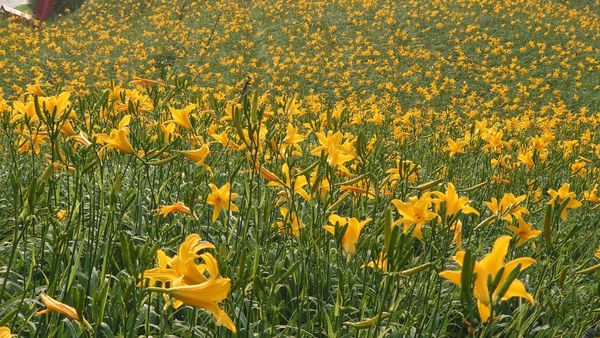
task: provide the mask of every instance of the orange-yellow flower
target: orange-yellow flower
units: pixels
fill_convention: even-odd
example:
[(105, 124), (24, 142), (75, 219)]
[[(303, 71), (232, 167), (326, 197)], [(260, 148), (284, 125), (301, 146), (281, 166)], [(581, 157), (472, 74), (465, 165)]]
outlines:
[[(295, 177), (292, 183), (292, 176), (288, 165), (285, 162), (282, 167), (282, 171), (285, 178), (285, 183), (280, 180), (272, 180), (266, 185), (270, 186), (286, 188), (292, 191), (292, 193), (300, 195), (303, 198), (308, 201), (312, 198), (304, 188), (308, 183), (307, 179), (304, 175), (300, 175)], [(287, 192), (284, 191), (284, 196), (288, 196)]]
[(79, 316), (74, 308), (70, 306), (58, 301), (43, 293), (42, 292), (39, 296), (46, 309), (41, 310), (36, 312), (37, 316), (45, 314), (49, 312), (55, 312), (63, 315), (72, 320), (79, 321)]
[(598, 189), (598, 185), (596, 184), (589, 190), (587, 190), (583, 192), (584, 200), (585, 200), (592, 203), (600, 203), (600, 198), (597, 194)]
[(586, 162), (581, 160), (578, 160), (571, 164), (571, 167), (572, 175), (576, 175), (583, 178), (586, 174), (587, 173), (587, 169), (585, 168)]
[(177, 202), (175, 203), (170, 205), (160, 206), (156, 211), (156, 215), (161, 216), (166, 216), (170, 214), (178, 212), (190, 215), (192, 214), (191, 210), (182, 202)]
[[(160, 124), (160, 129), (162, 133), (162, 140), (166, 143), (168, 143), (172, 141), (175, 137), (179, 136), (179, 134), (177, 134), (175, 130), (177, 125), (175, 123), (168, 121), (163, 122), (165, 123)], [(160, 135), (156, 135), (153, 139), (158, 139)]]
[(212, 217), (213, 224), (218, 218), (221, 209), (228, 211), (236, 212), (240, 210), (238, 208), (231, 200), (238, 198), (240, 196), (236, 193), (232, 193), (230, 190), (230, 183), (228, 182), (220, 188), (217, 188), (217, 186), (211, 183), (209, 185), (211, 192), (207, 198), (207, 204), (214, 206)]
[(524, 151), (519, 153), (517, 159), (525, 165), (530, 169), (534, 168), (535, 166), (534, 160), (533, 157), (533, 151), (531, 150), (526, 150)]
[(297, 156), (302, 154), (302, 149), (299, 144), (301, 142), (305, 139), (304, 135), (297, 133), (297, 129), (291, 124), (289, 122), (286, 131), (286, 135), (282, 142), (282, 149), (284, 153), (288, 152), (290, 148), (293, 148), (292, 155)]
[(522, 214), (529, 214), (529, 211), (524, 207), (520, 204), (526, 199), (526, 195), (522, 195), (517, 197), (511, 193), (507, 193), (509, 194), (504, 194), (499, 202), (495, 197), (491, 198), (491, 201), (485, 201), (484, 204), (489, 208), (493, 215), (512, 224), (513, 220), (513, 217), (517, 219), (522, 218)]
[[(179, 247), (178, 254), (173, 257), (168, 257), (162, 249), (157, 251), (158, 268), (151, 269), (144, 271), (144, 278), (148, 279), (150, 287), (158, 282), (163, 286), (168, 286), (168, 288), (149, 288), (149, 290), (164, 293), (174, 298), (173, 307), (178, 308), (184, 304), (205, 309), (210, 312), (216, 317), (217, 325), (222, 325), (235, 333), (237, 330), (231, 318), (220, 308), (219, 303), (227, 297), (230, 289), (230, 279), (220, 277), (218, 263), (212, 254), (203, 251), (215, 248), (213, 244), (201, 240), (199, 234), (190, 234)], [(197, 264), (195, 260), (199, 260), (203, 263)]]
[(350, 256), (354, 255), (356, 251), (356, 244), (361, 232), (365, 225), (371, 221), (371, 218), (368, 218), (363, 221), (362, 222), (355, 218), (350, 218), (342, 217), (338, 215), (333, 214), (328, 217), (328, 220), (331, 225), (325, 225), (324, 228), (325, 230), (335, 236), (336, 223), (342, 230), (346, 226), (346, 229), (342, 238), (342, 246), (345, 253)]
[(231, 286), (231, 282), (229, 278), (217, 278), (215, 279), (210, 279), (203, 283), (183, 286), (178, 286), (166, 289), (165, 292), (179, 301), (187, 305), (204, 309), (215, 315), (217, 325), (222, 325), (234, 333), (237, 333), (237, 328), (229, 316), (217, 304), (227, 298)]
[(12, 336), (12, 332), (11, 334), (10, 328), (6, 327), (0, 327), (0, 338), (11, 338)]
[(409, 198), (408, 203), (397, 199), (391, 201), (399, 213), (402, 217), (397, 223), (402, 224), (405, 232), (409, 230), (414, 223), (415, 227), (412, 236), (420, 240), (423, 240), (422, 227), (437, 216), (436, 212), (431, 211), (431, 208), (433, 201), (429, 192), (425, 192), (420, 198), (414, 196)]
[(384, 272), (387, 272), (388, 265), (387, 262), (387, 258), (386, 258), (384, 253), (382, 251), (378, 257), (376, 261), (372, 261), (360, 267), (363, 268), (368, 267), (374, 269), (378, 269)]
[(343, 164), (354, 159), (354, 155), (351, 153), (352, 143), (347, 141), (343, 142), (344, 136), (339, 132), (334, 133), (330, 131), (327, 135), (319, 132), (315, 133), (319, 141), (320, 145), (312, 150), (312, 154), (319, 156), (323, 150), (327, 156), (327, 163), (333, 167), (339, 166), (344, 172), (348, 171)]
[(246, 144), (241, 143), (243, 144), (240, 145), (231, 140), (230, 139), (226, 131), (224, 131), (219, 134), (215, 133), (210, 135), (212, 136), (215, 140), (224, 146), (236, 151), (242, 150), (246, 148)]
[(500, 154), (504, 147), (510, 147), (510, 144), (507, 142), (502, 140), (504, 132), (502, 130), (498, 131), (492, 130), (488, 130), (487, 134), (481, 136), (487, 143), (482, 149), (493, 153)]
[(37, 115), (35, 107), (35, 103), (32, 101), (23, 102), (19, 101), (13, 101), (13, 108), (12, 117), (10, 122), (13, 123), (24, 120), (29, 121), (30, 124), (34, 124), (40, 121)]
[[(509, 236), (502, 236), (496, 240), (491, 253), (487, 255), (480, 261), (475, 262), (474, 269), (474, 280), (473, 295), (477, 300), (477, 304), (480, 316), (483, 322), (487, 322), (491, 313), (491, 307), (496, 303), (500, 301), (504, 301), (514, 297), (524, 298), (533, 304), (534, 302), (532, 295), (527, 292), (523, 283), (519, 279), (514, 279), (507, 288), (505, 293), (500, 297), (499, 293), (503, 285), (507, 280), (508, 275), (520, 265), (521, 272), (535, 262), (531, 257), (523, 257), (504, 263), (511, 237)], [(444, 271), (440, 273), (440, 276), (460, 286), (462, 270), (456, 271)], [(460, 250), (453, 259), (462, 267), (465, 253)], [(490, 290), (488, 286), (489, 280), (494, 280), (498, 277), (499, 281), (495, 290)]]
[[(57, 96), (43, 97), (39, 97), (39, 104), (42, 110), (45, 110), (53, 119), (58, 120), (68, 111), (67, 108), (70, 104), (69, 97), (70, 99), (70, 92), (63, 92)], [(74, 111), (71, 111), (69, 115), (70, 118), (76, 118)]]
[(546, 204), (554, 206), (557, 202), (559, 206), (566, 200), (568, 200), (565, 205), (561, 212), (561, 219), (564, 220), (567, 218), (567, 209), (573, 209), (578, 208), (583, 204), (575, 199), (576, 195), (575, 192), (570, 192), (570, 183), (564, 183), (558, 190), (550, 189), (549, 188), (548, 193), (551, 197), (551, 200)]
[(463, 196), (459, 196), (454, 185), (451, 183), (447, 184), (446, 192), (444, 193), (437, 191), (433, 193), (438, 197), (432, 201), (439, 206), (440, 202), (445, 202), (446, 216), (451, 216), (461, 212), (464, 214), (474, 214), (479, 215), (479, 212), (467, 203), (470, 203), (470, 199)]
[(399, 180), (406, 179), (411, 183), (416, 182), (417, 174), (419, 167), (409, 160), (402, 160), (404, 161), (397, 160), (395, 168), (389, 169), (385, 172), (389, 175), (389, 181), (392, 185), (392, 187), (396, 185)]
[(181, 151), (182, 155), (196, 163), (199, 166), (205, 166), (204, 162), (207, 156), (210, 152), (209, 146), (205, 144), (201, 148), (193, 150), (189, 150)]
[(31, 153), (40, 154), (42, 145), (44, 144), (48, 137), (48, 133), (45, 131), (37, 129), (30, 130), (26, 129), (22, 131), (18, 141), (18, 153)]
[(451, 138), (448, 137), (446, 140), (448, 145), (443, 148), (443, 150), (449, 152), (450, 156), (450, 157), (454, 157), (457, 154), (464, 154), (465, 152), (464, 148), (467, 144), (467, 142), (463, 140), (458, 140), (456, 141)]
[(531, 230), (532, 224), (527, 222), (521, 218), (518, 218), (519, 227), (511, 226), (507, 228), (518, 236), (518, 241), (516, 245), (521, 246), (530, 239), (534, 238), (539, 236), (542, 232), (541, 230)]
[(278, 227), (279, 229), (288, 233), (292, 233), (295, 237), (299, 237), (301, 228), (305, 227), (304, 223), (301, 220), (295, 212), (290, 212), (288, 208), (283, 207), (279, 209), (282, 216), (282, 220), (278, 221), (272, 225)]
[[(207, 265), (212, 265), (216, 264), (213, 256), (209, 253), (200, 254), (203, 250), (215, 249), (214, 245), (208, 242), (202, 240), (198, 234), (190, 234), (180, 246), (177, 255), (170, 257), (162, 250), (157, 251), (158, 268), (151, 269), (144, 271), (144, 278), (148, 278), (150, 287), (157, 282), (164, 283), (168, 283), (172, 286), (190, 285), (204, 282), (208, 279), (204, 275)], [(203, 264), (196, 264), (195, 259), (203, 259)]]
[(77, 133), (74, 128), (70, 120), (65, 120), (60, 129), (63, 133), (70, 137), (73, 136), (75, 136)]
[(169, 107), (172, 117), (172, 121), (178, 125), (186, 129), (191, 130), (193, 129), (190, 118), (190, 113), (196, 108), (196, 104), (191, 104), (181, 109), (176, 109), (172, 107)]
[(120, 151), (125, 153), (134, 154), (134, 149), (130, 142), (128, 136), (129, 130), (124, 128), (122, 129), (113, 129), (110, 133), (110, 135), (106, 135), (100, 134), (97, 135), (99, 139), (106, 147)]
[(40, 96), (45, 96), (45, 94), (43, 90), (43, 86), (41, 82), (42, 76), (38, 76), (37, 78), (36, 76), (35, 83), (33, 84), (27, 85), (26, 89), (28, 93), (35, 94), (33, 95)]
[(456, 243), (457, 247), (462, 250), (462, 224), (461, 220), (457, 220), (450, 226), (450, 230), (454, 231), (453, 232), (453, 242)]
[(63, 209), (61, 209), (56, 212), (55, 217), (60, 221), (61, 221), (66, 217), (67, 213), (67, 211)]

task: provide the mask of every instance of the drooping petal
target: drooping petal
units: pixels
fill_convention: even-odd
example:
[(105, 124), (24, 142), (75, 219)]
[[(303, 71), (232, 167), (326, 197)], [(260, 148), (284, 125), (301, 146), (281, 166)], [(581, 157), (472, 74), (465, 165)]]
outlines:
[(323, 225), (324, 230), (325, 230), (330, 233), (330, 234), (335, 235), (335, 227), (328, 225), (324, 226)]
[(47, 295), (41, 292), (40, 297), (41, 301), (46, 307), (46, 309), (37, 312), (36, 315), (41, 315), (50, 312), (55, 312), (63, 315), (72, 320), (79, 320), (79, 316), (74, 308), (70, 306), (58, 301)]
[(525, 287), (523, 283), (519, 280), (514, 280), (509, 287), (505, 294), (502, 298), (502, 300), (507, 300), (513, 297), (518, 297), (523, 298), (530, 302), (531, 304), (535, 303), (532, 295), (527, 292)]
[(460, 286), (461, 284), (461, 271), (452, 271), (448, 270), (446, 271), (440, 272), (439, 274), (441, 277), (446, 279), (454, 283), (455, 284)]
[(535, 259), (528, 257), (521, 257), (510, 261), (506, 263), (504, 267), (505, 267), (504, 274), (507, 275), (513, 270), (515, 269), (517, 265), (521, 264), (520, 270), (522, 271), (529, 267), (530, 266), (535, 263)]
[(490, 307), (481, 301), (479, 299), (477, 302), (477, 306), (482, 322), (485, 323), (487, 322), (491, 313)]

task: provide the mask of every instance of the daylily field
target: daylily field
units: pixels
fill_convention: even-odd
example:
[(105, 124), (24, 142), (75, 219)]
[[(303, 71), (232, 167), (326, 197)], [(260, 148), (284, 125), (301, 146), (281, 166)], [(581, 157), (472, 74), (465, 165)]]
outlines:
[(600, 336), (600, 6), (599, 0), (297, 1), (89, 0), (80, 8), (38, 25), (0, 16), (0, 337), (595, 337)]

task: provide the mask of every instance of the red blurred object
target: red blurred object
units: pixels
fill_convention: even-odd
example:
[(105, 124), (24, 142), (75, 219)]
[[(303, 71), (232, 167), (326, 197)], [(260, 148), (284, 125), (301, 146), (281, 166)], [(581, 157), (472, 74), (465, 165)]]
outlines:
[(54, 0), (38, 0), (35, 10), (37, 12), (35, 13), (38, 19), (43, 22), (47, 20), (47, 18), (51, 15), (54, 8)]

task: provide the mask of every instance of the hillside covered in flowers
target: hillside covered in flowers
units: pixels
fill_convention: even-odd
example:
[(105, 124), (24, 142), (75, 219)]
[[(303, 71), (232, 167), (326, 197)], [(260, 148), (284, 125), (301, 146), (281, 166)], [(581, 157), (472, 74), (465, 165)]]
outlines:
[(390, 1), (131, 1), (92, 1), (41, 24), (0, 17), (0, 337), (219, 337), (223, 336), (312, 337), (594, 337), (600, 334), (600, 7), (599, 1), (514, 0)]

